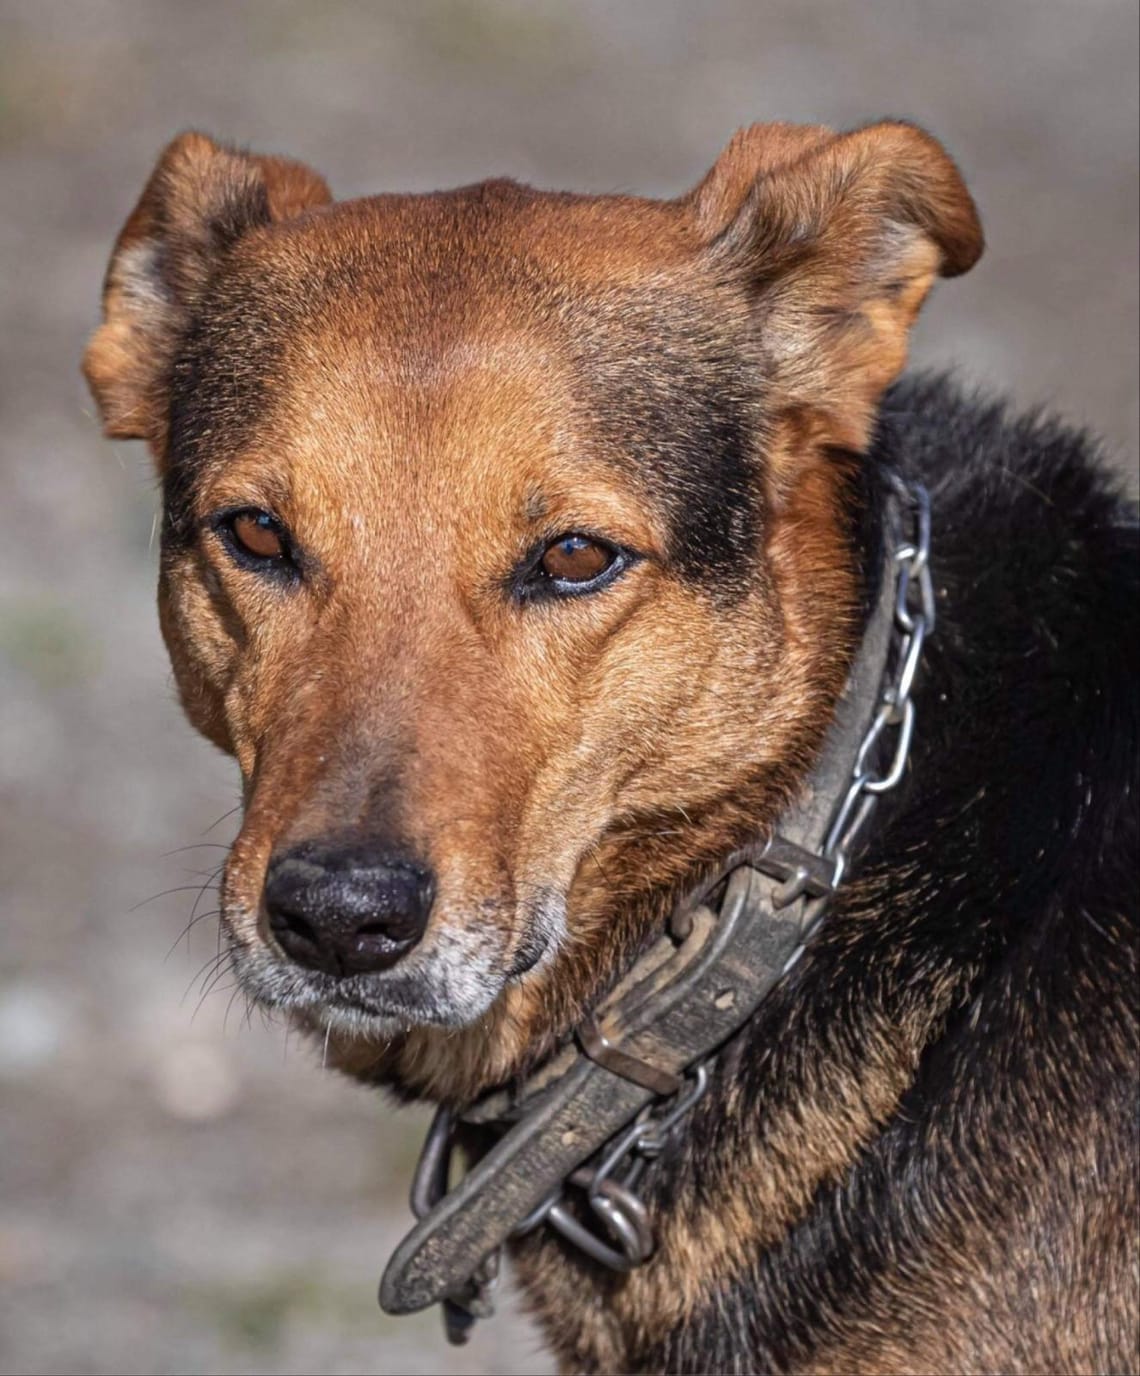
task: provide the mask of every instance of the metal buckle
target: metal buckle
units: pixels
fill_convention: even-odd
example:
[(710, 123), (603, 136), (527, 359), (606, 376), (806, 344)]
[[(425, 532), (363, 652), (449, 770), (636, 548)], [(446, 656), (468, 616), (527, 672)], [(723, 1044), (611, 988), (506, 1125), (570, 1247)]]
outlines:
[(576, 1032), (577, 1039), (584, 1053), (591, 1059), (611, 1072), (665, 1097), (673, 1095), (681, 1089), (684, 1081), (676, 1074), (614, 1046), (606, 1037), (593, 1017), (587, 1017), (580, 1024)]
[(833, 866), (817, 853), (810, 851), (778, 834), (774, 834), (759, 853), (749, 863), (771, 877), (783, 881), (772, 895), (773, 906), (780, 909), (806, 895), (816, 899), (830, 897), (833, 891)]

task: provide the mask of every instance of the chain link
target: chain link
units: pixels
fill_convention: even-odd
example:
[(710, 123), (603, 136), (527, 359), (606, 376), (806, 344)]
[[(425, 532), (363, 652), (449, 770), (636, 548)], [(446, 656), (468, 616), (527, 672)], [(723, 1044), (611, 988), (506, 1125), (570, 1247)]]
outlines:
[[(893, 675), (882, 693), (879, 706), (857, 754), (852, 781), (832, 823), (823, 848), (823, 858), (833, 865), (832, 888), (839, 885), (849, 866), (850, 856), (878, 798), (896, 788), (903, 778), (915, 727), (915, 708), (911, 693), (924, 644), (935, 625), (935, 598), (929, 563), (931, 522), (929, 495), (921, 483), (907, 484), (897, 477), (893, 482), (905, 513), (910, 515), (914, 531), (893, 550), (893, 562), (897, 570), (897, 589), (894, 617), (898, 642)], [(873, 762), (881, 752), (890, 762), (880, 773)], [(885, 755), (884, 747), (894, 733), (893, 748)]]

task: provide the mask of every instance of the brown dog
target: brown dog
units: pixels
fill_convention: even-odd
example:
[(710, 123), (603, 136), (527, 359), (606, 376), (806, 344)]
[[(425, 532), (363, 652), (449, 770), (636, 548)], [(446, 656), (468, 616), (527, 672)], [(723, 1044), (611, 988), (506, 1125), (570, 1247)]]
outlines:
[(1079, 437), (1004, 419), (933, 384), (885, 393), (904, 366), (908, 331), (935, 278), (967, 271), (983, 248), (975, 208), (946, 152), (914, 126), (885, 122), (849, 133), (771, 124), (739, 133), (697, 188), (674, 201), (544, 194), (502, 180), (429, 196), (383, 196), (337, 205), (312, 171), (185, 134), (169, 145), (117, 242), (85, 368), (111, 436), (146, 438), (164, 481), (161, 618), (187, 714), (243, 771), (245, 818), (224, 874), (222, 923), (250, 995), (329, 1039), (329, 1059), (352, 1074), (458, 1108), (546, 1062), (660, 933), (677, 896), (774, 825), (816, 759), (862, 633), (874, 577), (883, 469), (918, 475), (933, 489), (939, 633), (927, 656), (911, 770), (807, 954), (717, 1057), (711, 1089), (644, 1180), (658, 1250), (651, 1263), (618, 1279), (541, 1231), (517, 1247), (522, 1279), (567, 1369), (870, 1372), (1121, 1369), (1136, 1358), (1134, 1047), (1124, 860), (1135, 833), (1135, 720), (1125, 636), (1097, 638), (1098, 626), (1135, 624), (1127, 532)]

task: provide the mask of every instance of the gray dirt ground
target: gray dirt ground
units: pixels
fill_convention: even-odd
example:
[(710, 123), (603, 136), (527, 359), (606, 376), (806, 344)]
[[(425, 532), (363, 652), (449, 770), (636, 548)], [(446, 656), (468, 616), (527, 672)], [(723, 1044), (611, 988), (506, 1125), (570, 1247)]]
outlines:
[(110, 244), (163, 141), (186, 124), (311, 160), (341, 194), (452, 184), (503, 171), (550, 185), (669, 192), (694, 181), (738, 123), (776, 117), (845, 124), (883, 113), (907, 114), (931, 126), (961, 159), (985, 214), (991, 248), (977, 273), (940, 291), (919, 328), (918, 360), (955, 362), (966, 376), (1086, 420), (1101, 430), (1136, 487), (1136, 16), (1134, 4), (1095, 0), (651, 3), (173, 3), (169, 0), (5, 0), (0, 6), (0, 520), (0, 893), (0, 1366), (11, 1372), (539, 1372), (548, 1368), (534, 1333), (516, 1318), (485, 1326), (465, 1352), (446, 1350), (434, 1316), (392, 1322), (374, 1307), (374, 1280), (407, 1219), (404, 1196), (421, 1120), (320, 1073), (316, 1055), (257, 1022), (245, 1027), (224, 986), (200, 1001), (195, 976), (215, 948), (211, 917), (178, 942), (194, 898), (233, 826), (234, 772), (181, 722), (152, 611), (154, 486), (141, 452), (101, 441), (76, 370)]

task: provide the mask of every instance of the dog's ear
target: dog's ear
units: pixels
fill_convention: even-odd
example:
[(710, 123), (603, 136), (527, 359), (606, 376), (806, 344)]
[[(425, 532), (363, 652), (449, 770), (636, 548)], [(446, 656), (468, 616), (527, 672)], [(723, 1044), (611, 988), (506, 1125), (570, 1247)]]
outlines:
[(277, 158), (245, 154), (218, 144), (200, 133), (186, 132), (167, 146), (115, 245), (103, 290), (103, 324), (94, 332), (84, 356), (83, 369), (110, 438), (146, 438), (159, 454), (165, 428), (163, 392), (177, 344), (193, 321), (196, 305), (215, 266), (240, 237), (256, 226), (287, 219), (332, 200), (324, 180), (304, 165)]
[(857, 449), (866, 445), (879, 397), (905, 364), (909, 330), (936, 276), (952, 276), (970, 269), (982, 252), (983, 236), (976, 208), (953, 161), (937, 141), (911, 124), (892, 120), (840, 135), (820, 126), (758, 125), (738, 132), (702, 183), (687, 196), (704, 254), (717, 274), (742, 284), (752, 300), (774, 406), (802, 418), (810, 415), (817, 439)]

